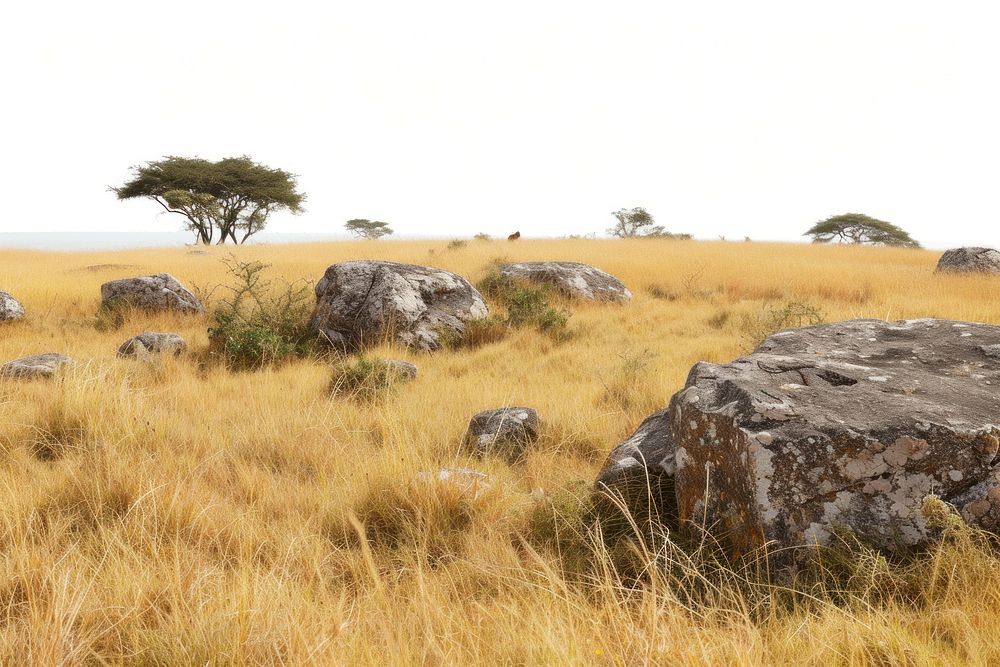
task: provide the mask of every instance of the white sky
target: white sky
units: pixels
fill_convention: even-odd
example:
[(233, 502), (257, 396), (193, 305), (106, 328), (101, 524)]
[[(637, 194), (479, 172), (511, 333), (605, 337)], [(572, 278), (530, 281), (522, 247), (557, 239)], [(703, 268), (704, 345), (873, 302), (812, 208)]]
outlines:
[(817, 219), (853, 210), (898, 223), (929, 247), (1000, 243), (1000, 85), (1000, 6), (986, 2), (540, 2), (197, 2), (131, 2), (19, 2), (6, 5), (0, 27), (2, 98), (0, 102), (0, 187), (5, 205), (0, 231), (176, 231), (181, 223), (148, 201), (120, 203), (105, 188), (128, 178), (130, 165), (170, 154), (215, 158), (243, 154), (299, 174), (307, 210), (302, 216), (276, 215), (269, 231), (335, 233), (352, 216), (386, 220), (401, 234), (448, 237), (519, 230), (527, 237), (601, 232), (611, 224), (610, 210), (643, 205), (668, 229), (707, 238), (797, 239)]

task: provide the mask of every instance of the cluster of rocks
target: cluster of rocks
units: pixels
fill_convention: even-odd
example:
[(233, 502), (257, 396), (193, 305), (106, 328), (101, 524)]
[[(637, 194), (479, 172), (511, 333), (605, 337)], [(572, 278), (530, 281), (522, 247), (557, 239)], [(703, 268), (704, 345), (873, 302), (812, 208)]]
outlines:
[[(101, 285), (101, 308), (129, 307), (148, 312), (169, 311), (185, 314), (204, 314), (204, 308), (199, 299), (175, 278), (165, 273), (111, 281)], [(118, 356), (126, 358), (148, 359), (161, 355), (178, 355), (187, 350), (187, 342), (177, 333), (144, 332), (123, 342), (117, 350)], [(14, 379), (35, 379), (52, 377), (63, 368), (75, 364), (72, 358), (60, 353), (49, 352), (16, 359), (0, 365), (0, 377)], [(23, 306), (10, 294), (0, 291), (0, 321), (21, 319), (25, 313)]]
[[(317, 304), (311, 320), (311, 328), (321, 339), (336, 347), (352, 351), (390, 340), (418, 350), (431, 351), (441, 348), (445, 340), (462, 338), (468, 321), (486, 318), (490, 311), (480, 292), (465, 278), (441, 269), (383, 261), (360, 260), (335, 264), (329, 267), (315, 289)], [(516, 280), (548, 284), (569, 297), (598, 301), (625, 301), (632, 296), (618, 279), (591, 266), (568, 262), (530, 262), (500, 265), (500, 275)]]
[(736, 554), (746, 554), (767, 545), (776, 549), (829, 544), (838, 531), (848, 530), (886, 552), (899, 553), (926, 545), (933, 532), (921, 510), (924, 498), (933, 494), (950, 504), (969, 522), (992, 531), (1000, 527), (1000, 326), (933, 319), (887, 322), (869, 318), (779, 332), (766, 339), (753, 353), (727, 364), (697, 363), (666, 409), (649, 418), (634, 436), (613, 451), (597, 481), (598, 490), (633, 502), (652, 488), (675, 505), (661, 512), (686, 529), (711, 531)]

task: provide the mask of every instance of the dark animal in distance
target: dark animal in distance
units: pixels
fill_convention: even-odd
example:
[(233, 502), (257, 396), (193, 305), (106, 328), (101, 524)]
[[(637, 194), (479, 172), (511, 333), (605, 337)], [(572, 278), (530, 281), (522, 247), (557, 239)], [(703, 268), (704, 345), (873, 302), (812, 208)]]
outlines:
[(520, 232), (516, 231), (515, 233), (509, 235), (507, 239), (509, 241), (514, 241), (518, 240), (521, 236)]

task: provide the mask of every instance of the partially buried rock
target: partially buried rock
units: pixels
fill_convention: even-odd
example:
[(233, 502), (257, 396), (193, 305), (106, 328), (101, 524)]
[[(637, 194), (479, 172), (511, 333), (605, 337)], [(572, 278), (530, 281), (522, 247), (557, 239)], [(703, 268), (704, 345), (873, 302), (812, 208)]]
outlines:
[(153, 275), (116, 280), (105, 283), (101, 287), (102, 307), (126, 306), (148, 311), (171, 311), (192, 314), (204, 314), (204, 308), (199, 299), (175, 278), (165, 272)]
[(418, 374), (418, 367), (414, 364), (404, 360), (390, 359), (386, 359), (381, 361), (399, 378), (407, 380), (412, 380), (416, 378)]
[(476, 456), (498, 455), (512, 461), (521, 457), (529, 445), (539, 438), (540, 422), (537, 412), (533, 408), (521, 407), (507, 407), (480, 412), (471, 419), (465, 438), (465, 446)]
[(936, 270), (940, 272), (969, 272), (993, 274), (1000, 275), (1000, 251), (991, 248), (977, 247), (963, 247), (946, 251), (939, 260)]
[(5, 321), (10, 321), (19, 319), (23, 317), (25, 312), (23, 307), (13, 296), (6, 292), (0, 290), (0, 322)]
[(333, 264), (315, 287), (317, 303), (311, 322), (312, 329), (320, 338), (337, 347), (355, 350), (388, 341), (394, 341), (415, 349), (429, 351), (438, 350), (448, 338), (461, 339), (467, 321), (487, 317), (488, 309), (481, 295), (466, 279), (444, 270), (421, 266), (382, 261), (360, 260)]
[(57, 353), (44, 353), (10, 361), (0, 366), (0, 377), (16, 379), (25, 379), (46, 378), (54, 376), (61, 366), (73, 364), (73, 360), (68, 356)]
[(585, 300), (615, 302), (624, 302), (631, 299), (632, 294), (619, 279), (595, 267), (585, 264), (573, 262), (544, 261), (501, 264), (498, 269), (501, 276), (510, 279), (549, 285), (567, 297)]
[(755, 352), (725, 365), (699, 363), (691, 369), (685, 388), (673, 397), (669, 410), (679, 520), (707, 527), (736, 553), (746, 553), (770, 543), (775, 548), (830, 544), (838, 530), (847, 530), (886, 552), (901, 554), (926, 545), (932, 534), (921, 511), (923, 499), (933, 493), (952, 504), (969, 520), (992, 531), (1000, 528), (1000, 485), (996, 463), (1000, 436), (1000, 361), (986, 352), (1000, 343), (1000, 326), (926, 319), (889, 323), (878, 320), (856, 320), (780, 332), (767, 338)]
[(163, 354), (180, 355), (188, 348), (186, 342), (180, 335), (173, 333), (145, 332), (122, 343), (117, 352), (119, 357), (144, 358)]

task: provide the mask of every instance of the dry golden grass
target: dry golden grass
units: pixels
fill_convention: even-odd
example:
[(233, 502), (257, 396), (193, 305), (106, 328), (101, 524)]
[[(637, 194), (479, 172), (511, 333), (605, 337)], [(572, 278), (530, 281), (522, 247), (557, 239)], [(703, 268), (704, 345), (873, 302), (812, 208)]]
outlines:
[[(0, 328), (0, 360), (49, 351), (68, 353), (80, 363), (56, 382), (0, 382), (0, 664), (685, 664), (903, 664), (950, 663), (996, 664), (1000, 659), (1000, 560), (973, 535), (958, 535), (915, 564), (896, 568), (863, 553), (844, 576), (797, 596), (736, 573), (709, 572), (669, 544), (659, 554), (663, 567), (632, 588), (617, 580), (610, 555), (598, 552), (580, 566), (581, 535), (545, 533), (576, 530), (573, 520), (545, 521), (550, 508), (578, 503), (606, 453), (677, 389), (695, 360), (727, 361), (746, 350), (768, 325), (768, 314), (790, 302), (818, 307), (826, 319), (941, 317), (1000, 323), (999, 280), (933, 275), (936, 252), (748, 243), (581, 241), (475, 242), (449, 250), (445, 242), (369, 242), (238, 248), (238, 257), (265, 260), (279, 278), (316, 280), (331, 262), (375, 257), (437, 266), (478, 279), (494, 258), (572, 260), (592, 263), (620, 277), (636, 295), (627, 307), (573, 305), (572, 339), (561, 344), (527, 328), (496, 344), (429, 355), (387, 349), (376, 352), (417, 362), (421, 376), (381, 401), (361, 403), (329, 396), (330, 364), (309, 359), (258, 372), (235, 373), (198, 360), (207, 343), (205, 320), (134, 315), (117, 331), (96, 327), (100, 283), (113, 278), (165, 271), (202, 288), (225, 280), (221, 248), (202, 256), (184, 249), (73, 253), (0, 251), (0, 287), (18, 296), (29, 313), (25, 321)], [(507, 403), (535, 406), (547, 424), (540, 446), (519, 464), (469, 460), (458, 447), (470, 414)], [(188, 339), (195, 355), (148, 364), (115, 359), (117, 344), (142, 330), (177, 331)], [(493, 485), (474, 498), (451, 486), (420, 481), (417, 472), (470, 466), (489, 473)], [(695, 601), (680, 588), (689, 584), (704, 591)]]

